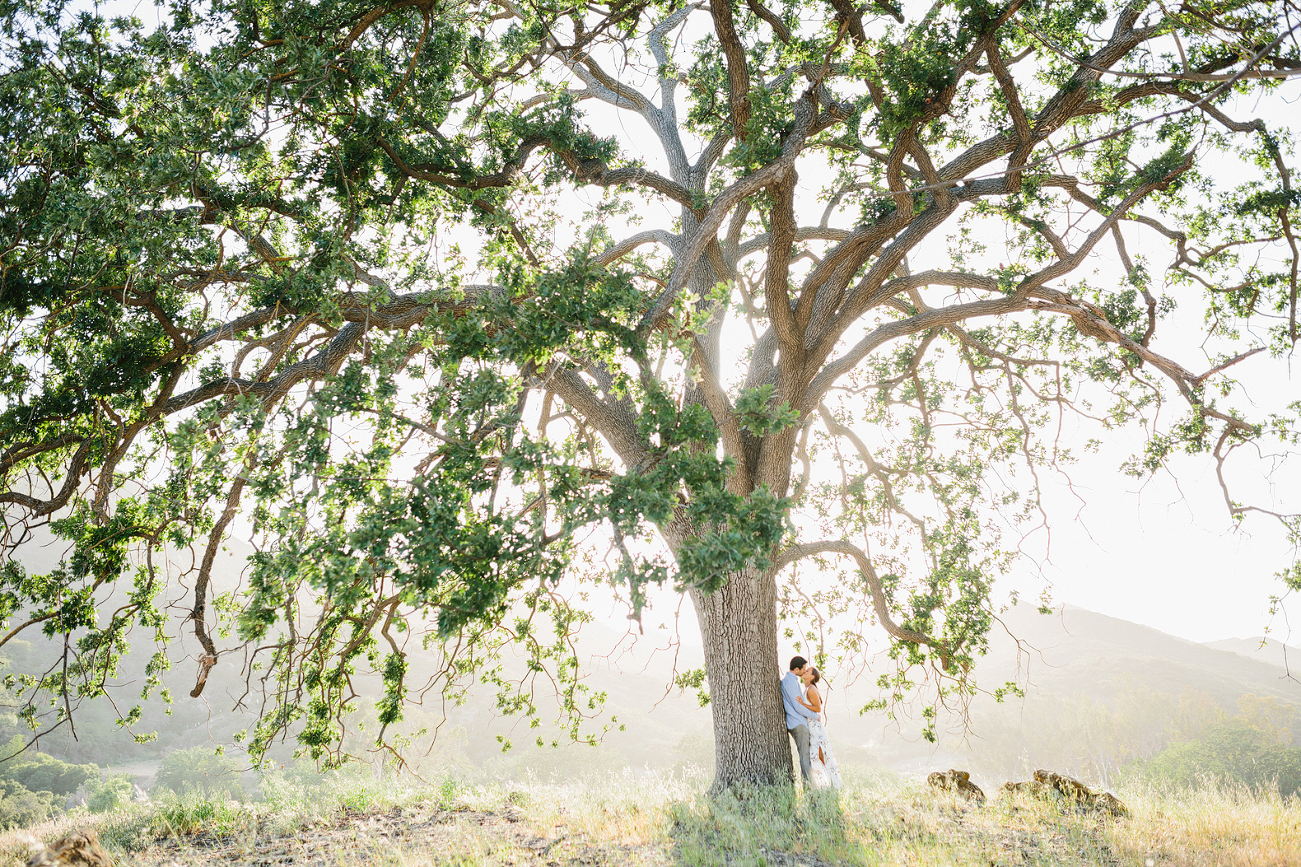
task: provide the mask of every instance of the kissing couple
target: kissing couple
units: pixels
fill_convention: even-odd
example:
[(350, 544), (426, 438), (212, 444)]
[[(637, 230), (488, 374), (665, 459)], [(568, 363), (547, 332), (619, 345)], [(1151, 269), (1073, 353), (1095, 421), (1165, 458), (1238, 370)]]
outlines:
[(789, 735), (794, 739), (799, 756), (801, 773), (806, 787), (839, 790), (842, 785), (836, 761), (833, 755), (822, 715), (823, 701), (817, 686), (822, 679), (819, 670), (799, 655), (791, 659), (789, 672), (782, 677), (780, 686)]

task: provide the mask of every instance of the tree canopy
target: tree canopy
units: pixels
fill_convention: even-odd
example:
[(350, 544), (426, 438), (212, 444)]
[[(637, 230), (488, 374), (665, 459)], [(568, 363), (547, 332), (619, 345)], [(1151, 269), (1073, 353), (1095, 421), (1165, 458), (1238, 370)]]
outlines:
[[(32, 576), (10, 556), (0, 566), (6, 637), (31, 629), (67, 643), (60, 666), (9, 683), (37, 731), (105, 693), (131, 640), (157, 643), (148, 690), (190, 630), (200, 646), (197, 697), (213, 664), (241, 666), (262, 719), (247, 741), (255, 756), (284, 736), (334, 760), (367, 671), (382, 679), (377, 745), (411, 700), (495, 682), (505, 713), (537, 714), (536, 688), (551, 680), (575, 737), (600, 704), (583, 686), (571, 635), (588, 616), (569, 587), (588, 580), (620, 587), (635, 618), (653, 584), (687, 593), (700, 618), (709, 688), (720, 782), (781, 780), (792, 772), (773, 674), (780, 616), (796, 629), (808, 610), (860, 624), (823, 636), (819, 653), (854, 655), (872, 627), (890, 636), (894, 666), (878, 680), (886, 702), (928, 678), (941, 698), (963, 695), (996, 613), (991, 588), (1041, 517), (1038, 472), (1065, 470), (1085, 446), (1057, 434), (1068, 416), (1102, 436), (1129, 423), (1147, 437), (1129, 472), (1156, 473), (1178, 451), (1211, 453), (1233, 518), (1265, 511), (1299, 541), (1297, 516), (1232, 495), (1234, 456), (1295, 446), (1300, 405), (1252, 416), (1232, 377), (1246, 358), (1292, 352), (1298, 339), (1294, 151), (1283, 117), (1255, 116), (1301, 76), (1301, 12), (1293, 2), (940, 1), (928, 6), (822, 0), (565, 4), (477, 0), (169, 0), (141, 19), (55, 0), (0, 4), (0, 499), (9, 556), (44, 524), (69, 547), (57, 570)], [(236, 535), (255, 546), (239, 589), (216, 592), (212, 568), (224, 540)], [(506, 645), (529, 657), (522, 681), (500, 662)], [(844, 580), (811, 581), (810, 560)], [(440, 661), (411, 670), (416, 650)]]

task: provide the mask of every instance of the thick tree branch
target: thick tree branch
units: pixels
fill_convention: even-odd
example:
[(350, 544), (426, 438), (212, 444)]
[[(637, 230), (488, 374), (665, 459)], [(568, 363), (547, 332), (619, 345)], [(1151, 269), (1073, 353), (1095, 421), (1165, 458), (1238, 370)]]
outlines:
[(636, 421), (624, 406), (613, 402), (603, 401), (566, 361), (556, 360), (549, 365), (542, 378), (560, 398), (592, 424), (607, 441), (627, 467), (634, 468), (643, 464), (647, 457), (647, 445), (637, 430)]
[(630, 253), (637, 248), (646, 244), (657, 243), (666, 247), (672, 252), (676, 251), (680, 239), (675, 235), (665, 230), (649, 230), (629, 237), (606, 248), (596, 259), (598, 265), (606, 267)]
[(900, 626), (891, 614), (883, 586), (870, 558), (862, 549), (847, 540), (835, 540), (793, 545), (774, 558), (774, 567), (779, 570), (800, 559), (811, 556), (834, 554), (853, 558), (868, 590), (878, 622), (887, 633), (897, 640), (931, 647), (939, 654), (943, 668), (951, 668), (953, 650), (943, 642), (928, 635)]
[(710, 0), (710, 9), (714, 24), (715, 33), (718, 38), (725, 59), (728, 77), (729, 101), (733, 133), (738, 141), (744, 142), (748, 137), (747, 127), (751, 112), (749, 93), (750, 89), (749, 72), (745, 49), (737, 36), (733, 20), (731, 0)]
[(825, 392), (841, 377), (853, 369), (865, 358), (879, 347), (898, 338), (972, 319), (1003, 315), (1028, 309), (1031, 305), (1020, 294), (1003, 298), (979, 301), (929, 310), (907, 318), (889, 322), (877, 327), (840, 357), (824, 365), (808, 387), (803, 405), (802, 415), (810, 412), (820, 403)]
[(807, 92), (796, 104), (794, 128), (783, 144), (781, 156), (757, 171), (738, 180), (721, 192), (710, 204), (692, 237), (683, 255), (677, 259), (668, 286), (640, 321), (637, 330), (643, 336), (659, 326), (708, 244), (715, 241), (717, 232), (723, 221), (733, 208), (759, 191), (783, 179), (792, 169), (814, 119), (816, 103), (811, 92)]

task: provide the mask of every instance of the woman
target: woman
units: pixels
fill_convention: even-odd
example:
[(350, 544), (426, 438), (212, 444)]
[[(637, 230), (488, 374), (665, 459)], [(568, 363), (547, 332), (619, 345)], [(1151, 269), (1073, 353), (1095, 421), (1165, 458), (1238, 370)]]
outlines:
[[(826, 730), (821, 716), (807, 721), (810, 738), (810, 754), (812, 770), (812, 783), (815, 788), (830, 788), (838, 791), (842, 785), (837, 763), (832, 753)], [(805, 667), (802, 678), (806, 688), (804, 696), (798, 699), (802, 705), (818, 714), (822, 714), (822, 702), (820, 694), (816, 686), (821, 680), (820, 672), (811, 664)]]

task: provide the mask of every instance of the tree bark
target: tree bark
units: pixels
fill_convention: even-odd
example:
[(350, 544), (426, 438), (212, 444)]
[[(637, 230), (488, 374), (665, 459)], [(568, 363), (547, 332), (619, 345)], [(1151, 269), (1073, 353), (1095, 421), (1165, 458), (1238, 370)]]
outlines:
[(720, 589), (708, 596), (695, 589), (690, 593), (700, 622), (713, 718), (716, 764), (715, 791), (739, 784), (774, 785), (793, 782), (791, 753), (780, 692), (779, 674), (781, 669), (776, 638), (776, 574), (770, 571), (737, 573)]

